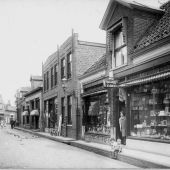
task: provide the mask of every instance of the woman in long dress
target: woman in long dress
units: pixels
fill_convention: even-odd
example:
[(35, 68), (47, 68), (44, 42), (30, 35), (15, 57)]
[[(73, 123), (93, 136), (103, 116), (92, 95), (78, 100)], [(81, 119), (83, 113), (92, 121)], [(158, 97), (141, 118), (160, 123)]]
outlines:
[(126, 141), (127, 127), (126, 119), (125, 115), (123, 111), (121, 111), (120, 114), (119, 123), (120, 129), (122, 136), (122, 144), (126, 145)]

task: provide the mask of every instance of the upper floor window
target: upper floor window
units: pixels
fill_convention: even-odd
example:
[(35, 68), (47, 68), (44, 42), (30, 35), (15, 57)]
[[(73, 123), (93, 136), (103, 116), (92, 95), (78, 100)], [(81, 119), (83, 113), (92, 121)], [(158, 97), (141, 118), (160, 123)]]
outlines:
[(71, 78), (72, 70), (72, 53), (70, 53), (72, 52), (68, 53), (67, 58), (67, 78)]
[(54, 67), (54, 84), (57, 85), (58, 81), (58, 65), (57, 63)]
[(65, 76), (65, 58), (61, 59), (61, 78), (62, 80)]
[(113, 55), (114, 57), (113, 61), (115, 61), (114, 63), (114, 67), (118, 67), (127, 63), (127, 47), (124, 41), (123, 34), (121, 26), (118, 30), (114, 31), (113, 35), (114, 39), (114, 51)]
[(54, 78), (54, 70), (52, 66), (51, 71), (51, 89), (53, 87), (54, 83), (53, 84), (54, 80), (53, 82)]
[(44, 93), (46, 90), (46, 74), (44, 74)]
[(46, 76), (46, 81), (47, 85), (46, 86), (46, 90), (50, 89), (49, 88), (49, 71), (47, 71)]

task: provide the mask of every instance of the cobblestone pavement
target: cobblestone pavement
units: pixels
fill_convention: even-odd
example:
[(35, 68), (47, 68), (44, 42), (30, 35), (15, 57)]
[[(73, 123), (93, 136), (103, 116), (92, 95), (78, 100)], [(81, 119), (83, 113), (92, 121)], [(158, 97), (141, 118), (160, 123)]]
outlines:
[(0, 168), (18, 168), (16, 169), (25, 168), (131, 168), (135, 168), (137, 167), (122, 162), (98, 155), (94, 153), (64, 144), (46, 139), (20, 131), (13, 129), (8, 128), (10, 127), (6, 127), (0, 130)]

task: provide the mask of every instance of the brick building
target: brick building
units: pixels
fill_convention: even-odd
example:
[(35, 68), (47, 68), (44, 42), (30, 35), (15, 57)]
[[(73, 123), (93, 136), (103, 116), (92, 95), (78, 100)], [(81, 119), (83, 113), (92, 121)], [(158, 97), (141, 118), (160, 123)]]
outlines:
[(79, 88), (78, 77), (84, 73), (101, 55), (105, 53), (105, 45), (99, 43), (87, 42), (78, 40), (78, 35), (79, 34), (75, 33), (65, 41), (58, 49), (55, 53), (48, 57), (47, 61), (43, 64), (43, 83), (44, 89), (43, 94), (44, 106), (44, 115), (46, 118), (46, 127), (50, 128), (54, 128), (56, 126), (60, 128), (61, 126), (61, 135), (74, 138), (81, 138), (81, 120), (82, 118), (80, 114), (80, 105)]
[(18, 89), (15, 95), (16, 100), (15, 101), (17, 112), (17, 124), (18, 126), (22, 125), (22, 115), (24, 111), (25, 107), (25, 100), (24, 96), (27, 92), (31, 90), (31, 87), (22, 87)]
[(24, 104), (25, 104), (23, 109), (22, 118), (22, 123), (23, 127), (33, 129), (43, 129), (42, 126), (42, 87), (43, 83), (42, 76), (32, 76), (30, 77), (31, 89), (25, 94), (24, 95)]
[(111, 79), (113, 87), (108, 89), (108, 93), (111, 94), (109, 101), (112, 113), (111, 122), (111, 135), (115, 138), (121, 137), (118, 120), (120, 115), (119, 114), (120, 110), (124, 110), (127, 118), (127, 127), (128, 137), (132, 139), (156, 141), (159, 142), (169, 142), (170, 136), (170, 100), (169, 96), (170, 88), (169, 86), (170, 66), (170, 1), (162, 5), (160, 9), (153, 8), (134, 2), (130, 2), (122, 0), (111, 1), (109, 3), (101, 23), (100, 28), (106, 31), (107, 37), (107, 52), (108, 74), (108, 79)]

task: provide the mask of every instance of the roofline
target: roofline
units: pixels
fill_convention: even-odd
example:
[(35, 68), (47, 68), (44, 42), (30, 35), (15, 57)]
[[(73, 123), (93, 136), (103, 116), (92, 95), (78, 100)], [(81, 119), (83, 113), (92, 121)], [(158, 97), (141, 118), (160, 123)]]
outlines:
[(79, 45), (83, 45), (92, 46), (97, 46), (101, 47), (106, 48), (106, 44), (104, 43), (95, 42), (85, 41), (78, 40)]
[(100, 68), (92, 71), (88, 73), (84, 74), (79, 77), (79, 80), (81, 80), (89, 76), (96, 74), (97, 72), (106, 71), (107, 70), (107, 66), (104, 66)]
[(44, 88), (42, 87), (38, 87), (34, 89), (25, 94), (24, 97), (28, 97), (30, 95), (34, 93), (42, 90)]
[[(127, 7), (131, 9), (135, 8), (147, 11), (151, 11), (157, 13), (161, 13), (165, 11), (161, 9), (157, 9), (153, 7), (152, 7), (136, 2), (135, 2), (136, 4), (125, 2), (124, 0), (110, 0), (105, 12), (101, 22), (99, 26), (100, 29), (105, 30), (106, 30), (106, 24), (108, 20), (106, 21), (107, 16), (108, 18), (108, 14), (114, 9), (111, 9), (111, 7), (113, 4), (114, 3), (118, 3)], [(140, 4), (140, 6), (138, 5), (137, 4)]]

